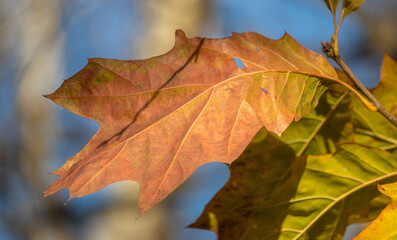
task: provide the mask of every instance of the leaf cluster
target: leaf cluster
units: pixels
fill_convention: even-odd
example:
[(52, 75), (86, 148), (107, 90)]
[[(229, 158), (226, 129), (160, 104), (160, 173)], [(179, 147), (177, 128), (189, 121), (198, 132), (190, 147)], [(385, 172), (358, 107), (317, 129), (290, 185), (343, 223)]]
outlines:
[[(388, 203), (388, 198), (377, 191), (377, 183), (388, 183), (397, 180), (397, 158), (396, 131), (394, 126), (378, 113), (373, 113), (366, 109), (356, 97), (347, 91), (331, 87), (322, 97), (319, 104), (312, 114), (290, 125), (280, 138), (268, 132), (264, 129), (256, 136), (247, 149), (231, 167), (231, 176), (228, 182), (211, 201), (193, 227), (213, 230), (217, 232), (220, 239), (342, 239), (344, 233), (348, 224), (372, 221)], [(383, 63), (381, 84), (371, 92), (384, 99), (390, 108), (395, 108), (396, 102), (391, 101), (396, 90), (389, 75), (396, 69), (397, 65), (387, 54)], [(391, 220), (389, 230), (393, 229)], [(390, 184), (392, 189), (397, 184)], [(339, 77), (345, 80), (345, 75)]]
[[(392, 221), (396, 217), (397, 181), (397, 128), (379, 112), (368, 111), (374, 108), (356, 89), (349, 71), (334, 69), (324, 57), (305, 48), (286, 33), (280, 40), (272, 40), (252, 32), (234, 33), (232, 37), (222, 39), (188, 38), (178, 29), (174, 48), (164, 55), (144, 60), (125, 61), (106, 59), (90, 59), (86, 67), (63, 83), (59, 89), (46, 97), (79, 115), (100, 122), (101, 128), (83, 150), (70, 159), (53, 174), (60, 176), (44, 193), (50, 195), (64, 188), (69, 188), (70, 198), (84, 196), (97, 191), (109, 184), (124, 180), (137, 180), (141, 188), (139, 204), (141, 214), (162, 200), (181, 184), (200, 166), (211, 161), (230, 163), (231, 177), (227, 183), (208, 204), (202, 214), (191, 227), (211, 230), (217, 233), (219, 239), (341, 239), (349, 224), (374, 220), (356, 239), (394, 239), (397, 233)], [(377, 99), (391, 115), (397, 116), (397, 97), (396, 93), (397, 63), (386, 54), (383, 61), (379, 85), (369, 93)], [(363, 4), (364, 0), (344, 0), (338, 25), (335, 19), (338, 0), (324, 0), (333, 15), (335, 31), (331, 44), (324, 44), (328, 55), (339, 60), (337, 37), (341, 21)]]

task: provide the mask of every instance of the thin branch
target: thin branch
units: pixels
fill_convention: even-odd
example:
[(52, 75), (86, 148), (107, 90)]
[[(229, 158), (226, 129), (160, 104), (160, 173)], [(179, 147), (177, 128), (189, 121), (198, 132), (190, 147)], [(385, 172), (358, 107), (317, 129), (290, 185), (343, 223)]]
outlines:
[(362, 91), (364, 94), (384, 117), (390, 121), (391, 123), (397, 127), (397, 118), (390, 113), (372, 94), (359, 80), (352, 72), (348, 67), (344, 61), (338, 56), (334, 56), (333, 58), (335, 61), (343, 70), (353, 81), (356, 85), (358, 89)]
[(338, 35), (342, 21), (343, 21), (345, 10), (345, 8), (342, 8), (340, 18), (339, 18), (337, 27), (335, 29), (335, 34)]
[(355, 84), (358, 89), (371, 101), (371, 103), (359, 96), (362, 102), (369, 110), (374, 111), (378, 111), (387, 119), (394, 125), (397, 127), (397, 118), (390, 113), (372, 94), (359, 80), (352, 72), (343, 60), (339, 57), (338, 43), (337, 38), (344, 15), (345, 11), (345, 7), (342, 8), (341, 14), (337, 26), (335, 19), (335, 12), (333, 11), (333, 7), (330, 0), (328, 0), (333, 17), (335, 31), (332, 37), (331, 43), (325, 42), (324, 44), (322, 41), (322, 50), (328, 57), (333, 59), (342, 69), (349, 77)]

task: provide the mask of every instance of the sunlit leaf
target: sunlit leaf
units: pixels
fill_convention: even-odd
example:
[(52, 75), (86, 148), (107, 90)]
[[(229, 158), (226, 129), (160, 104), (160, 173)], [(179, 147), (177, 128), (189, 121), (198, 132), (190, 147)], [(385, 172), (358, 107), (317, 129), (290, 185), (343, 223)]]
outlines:
[(391, 200), (387, 207), (382, 211), (378, 217), (357, 236), (353, 240), (370, 240), (377, 239), (390, 240), (397, 239), (397, 226), (396, 222), (397, 218), (397, 182), (382, 185), (378, 185), (379, 191), (391, 198)]
[[(275, 149), (271, 149), (260, 155), (250, 154), (256, 156), (239, 159), (232, 168), (231, 178), (227, 184), (207, 206), (203, 214), (192, 226), (205, 229), (218, 229), (218, 239), (341, 239), (348, 224), (368, 221), (374, 218), (386, 204), (384, 198), (377, 197), (379, 193), (376, 188), (376, 182), (389, 182), (397, 178), (397, 158), (386, 151), (355, 144), (346, 143), (339, 146), (334, 154), (320, 155), (311, 155), (293, 160), (293, 150), (286, 145)], [(217, 227), (210, 226), (208, 220), (209, 213), (216, 219)], [(291, 169), (285, 175), (286, 168)]]
[[(337, 96), (343, 96), (343, 89), (336, 87), (336, 91), (325, 94), (313, 114), (291, 124), (280, 140), (270, 135), (265, 140), (253, 142), (243, 154), (231, 167), (231, 178), (227, 184), (208, 205), (200, 218), (191, 226), (210, 230), (217, 229), (219, 239), (341, 239), (348, 224), (371, 221), (387, 204), (387, 199), (376, 190), (376, 181), (391, 181), (397, 177), (397, 150), (393, 155), (383, 150), (350, 143), (341, 144), (339, 149), (335, 143), (356, 140), (378, 146), (385, 146), (385, 142), (380, 141), (380, 133), (394, 136), (396, 129), (382, 115), (368, 111), (354, 95), (353, 113), (349, 95), (340, 101)], [(386, 55), (382, 66), (381, 83), (373, 92), (392, 113), (396, 102), (395, 87), (393, 83), (395, 79), (396, 63)], [(308, 124), (315, 119), (326, 123), (317, 131), (312, 131), (319, 126)], [(367, 127), (365, 123), (369, 119), (384, 124), (380, 126), (373, 123), (368, 125), (379, 131), (374, 135), (374, 130)], [(294, 155), (309, 154), (308, 158), (300, 158), (294, 162)], [(349, 84), (349, 80), (338, 70), (339, 78)], [(216, 228), (209, 223), (208, 216), (216, 220)], [(322, 154), (331, 153), (337, 149), (332, 155), (313, 156), (313, 154)], [(351, 114), (355, 117), (355, 125), (351, 125)], [(327, 116), (326, 112), (332, 112), (329, 116), (322, 119), (318, 115)], [(363, 130), (368, 131), (365, 139)], [(328, 199), (331, 193), (336, 197)], [(391, 137), (388, 141), (395, 141)], [(318, 198), (320, 194), (324, 199)], [(312, 166), (316, 166), (315, 172)]]
[(49, 195), (67, 187), (70, 192), (70, 198), (83, 196), (97, 191), (109, 184), (124, 180), (133, 180), (138, 182), (140, 187), (139, 205), (142, 213), (162, 200), (189, 177), (196, 168), (210, 161), (230, 163), (238, 157), (261, 127), (280, 135), (292, 122), (311, 112), (325, 88), (320, 78), (333, 79), (337, 77), (335, 71), (322, 56), (306, 49), (286, 33), (280, 40), (272, 40), (255, 33), (234, 33), (232, 37), (221, 39), (187, 38), (182, 31), (177, 31), (175, 47), (164, 55), (144, 60), (126, 61), (103, 59), (89, 59), (88, 65), (74, 76), (64, 82), (58, 90), (47, 97), (60, 105), (81, 116), (97, 121), (101, 126), (98, 132), (81, 152), (68, 160), (63, 167), (53, 173), (61, 177), (44, 192)]

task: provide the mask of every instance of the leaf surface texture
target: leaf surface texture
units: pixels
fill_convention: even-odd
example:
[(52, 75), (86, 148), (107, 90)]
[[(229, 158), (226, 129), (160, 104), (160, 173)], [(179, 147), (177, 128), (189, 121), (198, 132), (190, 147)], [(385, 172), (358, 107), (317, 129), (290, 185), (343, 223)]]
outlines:
[(326, 88), (319, 80), (337, 78), (335, 71), (321, 55), (307, 50), (286, 33), (280, 40), (272, 40), (252, 32), (234, 33), (232, 37), (222, 39), (188, 38), (178, 29), (174, 48), (163, 55), (145, 60), (127, 61), (104, 59), (90, 59), (86, 67), (69, 79), (65, 81), (59, 89), (47, 97), (72, 112), (100, 123), (100, 129), (84, 148), (53, 173), (60, 176), (44, 193), (49, 195), (67, 187), (70, 192), (70, 198), (83, 196), (97, 191), (109, 184), (124, 180), (134, 180), (140, 184), (140, 194), (139, 205), (142, 213), (163, 199), (186, 180), (196, 168), (210, 161), (230, 163), (238, 157), (261, 127), (280, 135), (294, 119), (298, 120), (311, 111)]

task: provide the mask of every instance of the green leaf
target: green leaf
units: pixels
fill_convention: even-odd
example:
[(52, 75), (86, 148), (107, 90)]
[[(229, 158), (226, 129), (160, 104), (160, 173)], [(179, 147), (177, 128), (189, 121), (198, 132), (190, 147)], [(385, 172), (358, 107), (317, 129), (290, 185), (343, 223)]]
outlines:
[(297, 156), (301, 156), (303, 154), (324, 154), (333, 152), (335, 149), (335, 142), (350, 141), (353, 131), (351, 111), (352, 109), (350, 95), (346, 92), (346, 88), (338, 88), (339, 84), (335, 86), (331, 86), (329, 90), (324, 94), (315, 110), (310, 115), (305, 117), (298, 122), (293, 122), (289, 128), (285, 131), (281, 137), (283, 143), (288, 144), (295, 152)]
[(345, 17), (352, 13), (354, 11), (358, 9), (365, 1), (366, 0), (344, 0), (343, 7), (345, 9), (344, 16)]
[[(344, 13), (344, 17), (348, 16), (349, 15), (354, 11), (358, 9), (365, 1), (366, 0), (344, 0), (343, 3)], [(339, 0), (323, 0), (327, 6), (330, 11), (331, 11), (332, 15), (335, 15)]]
[(378, 185), (379, 191), (387, 196), (391, 198), (391, 200), (387, 207), (382, 211), (378, 217), (357, 236), (354, 240), (362, 240), (383, 239), (387, 239), (391, 240), (393, 239), (397, 239), (397, 230), (396, 226), (397, 212), (397, 182), (388, 184)]
[[(304, 164), (304, 169), (294, 196), (290, 199), (286, 199), (285, 203), (278, 201), (281, 206), (278, 208), (286, 208), (288, 213), (282, 224), (280, 236), (283, 236), (285, 231), (289, 235), (294, 235), (294, 239), (341, 239), (348, 224), (365, 221), (371, 219), (367, 217), (368, 209), (368, 203), (379, 195), (376, 186), (377, 182), (392, 181), (397, 175), (397, 158), (385, 151), (374, 148), (366, 147), (356, 144), (342, 144), (334, 154), (315, 156), (311, 155), (304, 159), (299, 159), (297, 164)], [(291, 175), (300, 174), (298, 167), (297, 170), (293, 169)], [(282, 194), (286, 187), (280, 186), (277, 190)], [(277, 199), (277, 193), (271, 197)], [(285, 182), (286, 186), (290, 183)], [(372, 211), (378, 211), (378, 208)]]
[[(215, 197), (206, 208), (202, 216), (191, 226), (209, 229), (218, 229), (219, 240), (226, 239), (341, 239), (348, 224), (367, 221), (373, 219), (386, 204), (386, 200), (380, 196), (376, 188), (376, 182), (392, 181), (397, 175), (397, 158), (386, 151), (351, 143), (340, 144), (334, 154), (318, 155), (311, 155), (293, 160), (293, 151), (286, 145), (255, 157), (244, 157), (236, 162), (236, 167), (232, 166), (232, 173), (231, 178), (227, 184)], [(209, 213), (218, 225), (210, 228), (208, 218)], [(291, 166), (287, 174), (283, 174), (287, 166)]]

